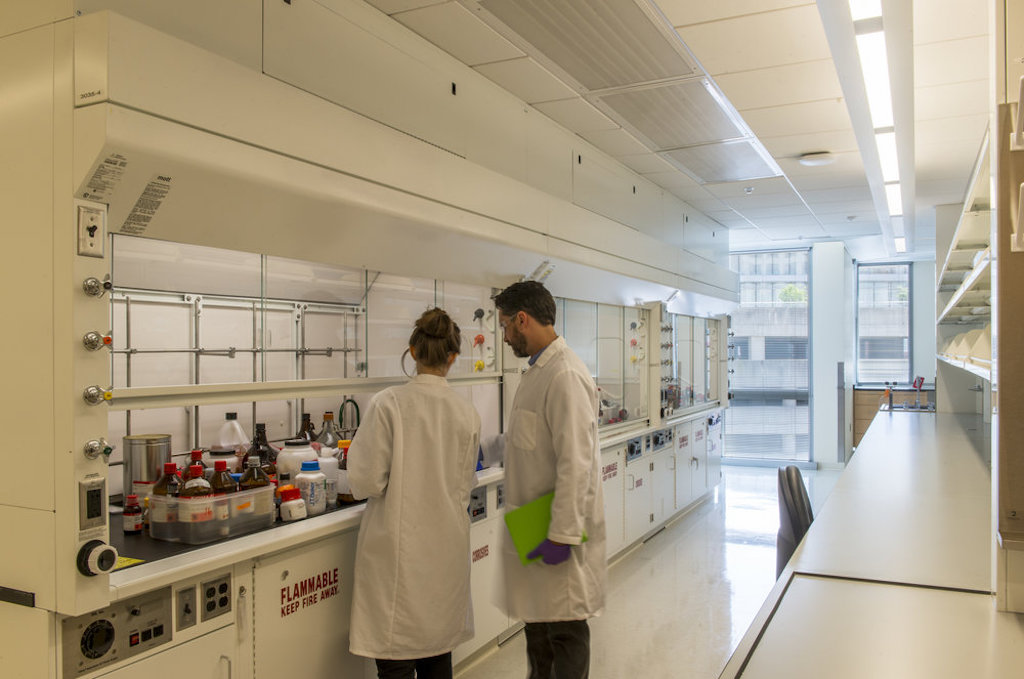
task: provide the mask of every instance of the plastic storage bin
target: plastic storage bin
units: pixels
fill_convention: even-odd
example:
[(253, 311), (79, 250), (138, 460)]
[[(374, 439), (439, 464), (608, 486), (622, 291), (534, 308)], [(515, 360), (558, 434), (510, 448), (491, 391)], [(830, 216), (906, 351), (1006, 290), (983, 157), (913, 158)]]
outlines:
[[(165, 496), (151, 496), (150, 501), (150, 536), (155, 539), (192, 544), (203, 544), (224, 538), (237, 536), (270, 527), (274, 522), (273, 485), (226, 495), (192, 498), (181, 498)], [(157, 516), (165, 520), (157, 521)]]

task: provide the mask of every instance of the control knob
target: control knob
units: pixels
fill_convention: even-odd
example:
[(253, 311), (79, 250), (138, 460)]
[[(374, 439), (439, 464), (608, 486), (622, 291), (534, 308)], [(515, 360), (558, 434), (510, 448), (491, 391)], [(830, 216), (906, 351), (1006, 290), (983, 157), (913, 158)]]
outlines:
[(99, 540), (91, 540), (83, 545), (79, 551), (77, 558), (77, 567), (82, 574), (90, 577), (110, 572), (116, 564), (118, 557), (118, 552), (114, 547)]

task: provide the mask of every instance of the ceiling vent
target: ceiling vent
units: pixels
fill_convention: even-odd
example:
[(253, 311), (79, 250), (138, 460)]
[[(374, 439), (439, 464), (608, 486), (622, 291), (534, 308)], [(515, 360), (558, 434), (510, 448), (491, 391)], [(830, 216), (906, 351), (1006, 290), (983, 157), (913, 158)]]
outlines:
[(483, 0), (478, 4), (499, 21), (585, 89), (591, 91), (694, 75), (696, 69), (674, 29), (652, 22), (653, 9), (645, 4), (641, 6), (631, 1), (612, 0)]
[(711, 79), (658, 8), (646, 0), (460, 0), (479, 17), (593, 104), (649, 149), (662, 155), (700, 182), (736, 181), (782, 175), (780, 169)]

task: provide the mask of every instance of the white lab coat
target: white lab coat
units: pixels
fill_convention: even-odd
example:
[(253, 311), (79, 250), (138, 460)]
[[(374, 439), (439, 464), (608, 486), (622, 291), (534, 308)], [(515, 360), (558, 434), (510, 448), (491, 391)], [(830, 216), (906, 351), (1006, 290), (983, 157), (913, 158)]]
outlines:
[(470, 599), (469, 496), (474, 483), (481, 420), (473, 405), (453, 392), (444, 378), (420, 374), (405, 385), (389, 388), (374, 396), (350, 448), (348, 459), (349, 479), (355, 498), (369, 497), (358, 534), (353, 590), (349, 651), (360, 656), (383, 659), (408, 659), (430, 657), (450, 651), (473, 635)]
[[(597, 425), (598, 411), (597, 390), (586, 366), (569, 348), (562, 337), (550, 344), (523, 376), (516, 393), (504, 440), (505, 492), (509, 510), (553, 491), (552, 517), (547, 539), (572, 545), (570, 560), (551, 567), (538, 561), (522, 566), (507, 533), (503, 549), (509, 615), (525, 622), (580, 620), (600, 614), (604, 608), (606, 576), (606, 540)], [(485, 454), (501, 448), (501, 442), (490, 441)]]

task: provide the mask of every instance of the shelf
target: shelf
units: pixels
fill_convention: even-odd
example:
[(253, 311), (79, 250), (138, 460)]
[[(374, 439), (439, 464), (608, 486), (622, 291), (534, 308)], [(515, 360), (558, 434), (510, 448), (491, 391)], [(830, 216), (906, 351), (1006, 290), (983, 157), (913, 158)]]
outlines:
[(959, 273), (974, 268), (973, 261), (975, 254), (989, 248), (991, 219), (990, 172), (988, 133), (985, 133), (968, 185), (969, 189), (965, 197), (963, 208), (937, 279), (939, 291), (948, 290), (949, 284), (958, 285), (958, 281), (949, 281)]
[(940, 361), (952, 366), (962, 369), (986, 380), (991, 382), (991, 372), (990, 367), (985, 367), (972, 363), (959, 360), (939, 354), (935, 357)]
[(990, 318), (991, 277), (990, 273), (991, 253), (986, 249), (977, 264), (958, 287), (943, 310), (937, 316), (936, 323), (969, 323), (988, 322)]

